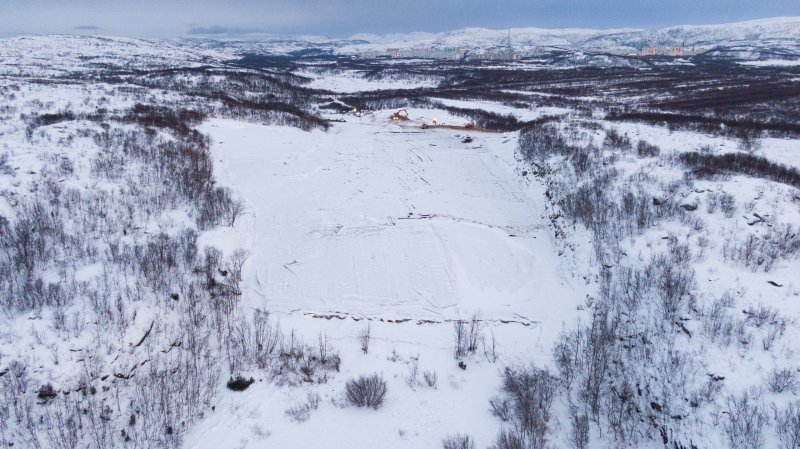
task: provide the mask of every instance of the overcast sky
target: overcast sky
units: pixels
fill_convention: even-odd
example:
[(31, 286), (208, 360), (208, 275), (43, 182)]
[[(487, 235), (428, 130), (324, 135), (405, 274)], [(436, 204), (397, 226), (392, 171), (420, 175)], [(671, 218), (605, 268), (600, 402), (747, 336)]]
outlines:
[(0, 35), (48, 33), (102, 34), (153, 38), (183, 36), (200, 33), (212, 34), (257, 32), (281, 35), (310, 34), (344, 37), (359, 33), (387, 33), (417, 31), (444, 31), (473, 26), (490, 28), (529, 27), (654, 28), (673, 25), (718, 23), (779, 16), (800, 16), (800, 0), (489, 0), (396, 0), (392, 1), (376, 0), (232, 0), (224, 1), (202, 0), (0, 0)]

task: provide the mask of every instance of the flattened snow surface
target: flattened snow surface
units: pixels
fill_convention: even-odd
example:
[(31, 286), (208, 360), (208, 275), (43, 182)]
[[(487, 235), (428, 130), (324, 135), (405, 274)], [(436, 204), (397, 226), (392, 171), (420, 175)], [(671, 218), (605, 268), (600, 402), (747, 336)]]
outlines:
[(515, 134), (478, 134), (470, 145), (462, 143), (451, 130), (423, 130), (388, 123), (384, 113), (368, 118), (351, 118), (351, 123), (338, 124), (326, 133), (213, 119), (201, 128), (215, 139), (216, 172), (222, 184), (227, 184), (246, 199), (248, 214), (249, 284), (271, 310), (336, 312), (395, 318), (453, 318), (481, 311), (485, 318), (545, 320), (572, 315), (583, 297), (563, 279), (549, 232), (543, 224), (544, 197), (538, 187), (530, 187), (515, 169)]

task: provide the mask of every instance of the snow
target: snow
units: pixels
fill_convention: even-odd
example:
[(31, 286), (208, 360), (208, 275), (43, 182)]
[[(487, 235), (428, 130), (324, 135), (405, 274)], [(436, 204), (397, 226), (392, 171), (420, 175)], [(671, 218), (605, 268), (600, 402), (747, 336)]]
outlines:
[[(389, 111), (353, 118), (325, 133), (215, 119), (202, 124), (200, 130), (214, 137), (215, 172), (221, 184), (232, 187), (246, 200), (248, 212), (235, 229), (213, 239), (243, 242), (251, 253), (245, 268), (251, 307), (267, 307), (282, 325), (313, 341), (319, 333), (327, 336), (342, 354), (342, 371), (323, 384), (297, 390), (259, 381), (244, 393), (222, 392), (215, 411), (188, 434), (186, 446), (200, 449), (231, 445), (244, 448), (273, 447), (335, 448), (370, 447), (437, 447), (447, 434), (470, 433), (481, 448), (490, 444), (497, 432), (487, 402), (497, 391), (503, 366), (528, 363), (549, 364), (550, 348), (561, 329), (581, 316), (576, 307), (585, 301), (587, 287), (567, 270), (544, 223), (543, 187), (520, 176), (515, 158), (516, 134), (471, 134), (476, 141), (464, 145), (453, 130), (420, 130), (414, 122), (401, 126), (388, 122)], [(496, 337), (500, 354), (497, 363), (489, 363), (482, 354), (468, 358), (466, 372), (457, 367), (452, 354), (452, 319), (467, 318), (478, 312), (487, 335)], [(342, 394), (347, 378), (380, 372), (390, 385), (386, 405), (377, 411), (343, 406)], [(284, 411), (303, 400), (307, 391), (317, 392), (323, 400), (306, 423), (294, 423)], [(369, 319), (373, 338), (369, 354), (360, 353), (356, 335)], [(422, 385), (422, 371), (437, 372), (437, 388)], [(407, 380), (413, 363), (419, 363), (420, 380), (411, 387)], [(433, 113), (442, 115), (444, 111), (410, 110), (411, 118)]]
[[(490, 319), (514, 319), (522, 315), (535, 322), (567, 317), (583, 299), (579, 291), (562, 279), (550, 235), (542, 222), (543, 203), (540, 191), (522, 185), (514, 171), (515, 137), (501, 134), (476, 135), (475, 142), (463, 145), (452, 130), (422, 130), (388, 123), (389, 110), (337, 126), (326, 134), (292, 129), (213, 120), (201, 127), (217, 144), (219, 180), (241, 194), (251, 213), (251, 286), (277, 311), (301, 310), (421, 319), (459, 318), (478, 310)], [(543, 300), (550, 297), (572, 298), (556, 302)]]
[[(300, 447), (310, 449), (368, 447), (394, 448), (417, 447), (439, 447), (443, 438), (454, 433), (470, 433), (480, 447), (487, 447), (495, 437), (497, 420), (489, 411), (488, 401), (499, 389), (502, 363), (491, 364), (480, 356), (467, 360), (467, 371), (459, 369), (452, 357), (452, 327), (450, 323), (438, 325), (419, 325), (413, 322), (398, 324), (371, 322), (373, 338), (368, 355), (360, 352), (355, 334), (364, 324), (356, 322), (295, 317), (282, 319), (282, 325), (303, 329), (312, 337), (323, 331), (343, 355), (342, 370), (324, 384), (298, 388), (278, 387), (264, 379), (242, 393), (223, 391), (214, 411), (187, 435), (185, 446), (198, 449), (229, 447), (252, 449), (264, 447)], [(491, 328), (497, 337), (505, 363), (527, 363), (524, 352), (538, 354), (543, 359), (549, 356), (549, 351), (537, 347), (540, 330), (519, 325), (499, 325)], [(389, 386), (385, 405), (377, 410), (344, 406), (343, 393), (346, 379), (376, 372), (381, 374)], [(319, 409), (312, 411), (309, 420), (303, 423), (294, 422), (284, 412), (305, 399), (307, 392), (316, 392), (321, 398)], [(421, 385), (409, 386), (406, 379), (416, 358)], [(436, 372), (438, 380), (436, 388), (427, 387), (421, 377), (424, 371)]]
[(207, 49), (182, 48), (163, 41), (151, 41), (120, 37), (79, 36), (69, 35), (43, 35), (39, 36), (23, 36), (0, 39), (0, 73), (18, 75), (53, 76), (73, 72), (88, 72), (93, 67), (113, 66), (161, 68), (183, 66), (198, 66), (207, 62), (228, 59), (230, 56), (218, 51)]
[(570, 29), (517, 28), (497, 30), (481, 28), (469, 28), (437, 33), (416, 32), (381, 35), (369, 34), (358, 34), (345, 41), (329, 43), (340, 53), (348, 54), (370, 51), (384, 51), (389, 48), (457, 48), (480, 49), (507, 45), (510, 30), (511, 44), (516, 48), (531, 49), (546, 47), (569, 48), (623, 53), (639, 49), (643, 46), (674, 46), (706, 48), (737, 42), (749, 43), (779, 41), (791, 43), (800, 37), (800, 17), (779, 17), (766, 19), (711, 25), (683, 25), (651, 30), (633, 29)]

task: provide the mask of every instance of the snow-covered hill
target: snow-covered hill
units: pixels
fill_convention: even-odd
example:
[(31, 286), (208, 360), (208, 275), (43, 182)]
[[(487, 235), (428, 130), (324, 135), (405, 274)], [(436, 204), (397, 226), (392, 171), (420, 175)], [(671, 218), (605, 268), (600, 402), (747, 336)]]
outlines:
[(381, 35), (369, 34), (358, 34), (346, 39), (329, 39), (311, 36), (292, 38), (266, 38), (255, 41), (242, 41), (230, 40), (216, 44), (243, 52), (256, 49), (276, 53), (286, 53), (314, 48), (346, 54), (371, 51), (385, 51), (390, 48), (404, 49), (426, 47), (436, 48), (453, 47), (463, 47), (467, 49), (485, 48), (508, 45), (509, 41), (514, 48), (556, 47), (600, 51), (624, 51), (649, 46), (709, 47), (745, 42), (753, 44), (778, 41), (794, 47), (800, 40), (800, 17), (780, 17), (733, 23), (710, 25), (684, 25), (652, 30), (626, 28), (601, 30), (568, 28), (564, 29), (518, 28), (499, 30), (472, 28), (436, 33), (418, 32)]
[(0, 74), (54, 76), (72, 73), (85, 73), (98, 69), (121, 68), (151, 69), (196, 66), (231, 57), (231, 55), (214, 49), (156, 41), (119, 37), (81, 36), (64, 35), (35, 35), (0, 39)]
[(113, 37), (56, 35), (48, 36), (28, 36), (0, 39), (0, 69), (1, 73), (48, 75), (85, 71), (89, 68), (169, 68), (179, 66), (196, 66), (233, 59), (249, 54), (290, 55), (358, 54), (371, 52), (384, 53), (389, 49), (458, 48), (468, 51), (481, 50), (512, 45), (515, 49), (526, 51), (557, 48), (576, 52), (570, 60), (574, 65), (591, 64), (585, 61), (587, 53), (626, 53), (646, 47), (683, 47), (687, 49), (713, 50), (744, 60), (800, 60), (800, 17), (782, 17), (716, 25), (685, 25), (653, 30), (633, 29), (562, 29), (518, 28), (507, 30), (472, 28), (436, 33), (418, 32), (381, 35), (359, 34), (343, 39), (307, 35), (290, 37), (262, 36), (255, 39), (233, 39), (193, 38), (156, 41)]

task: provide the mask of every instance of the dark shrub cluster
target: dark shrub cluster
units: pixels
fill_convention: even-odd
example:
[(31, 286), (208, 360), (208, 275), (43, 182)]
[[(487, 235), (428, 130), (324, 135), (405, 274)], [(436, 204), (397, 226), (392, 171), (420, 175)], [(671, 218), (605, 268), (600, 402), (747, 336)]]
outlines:
[(374, 374), (369, 376), (362, 376), (356, 379), (352, 379), (347, 381), (345, 389), (345, 395), (348, 402), (353, 405), (360, 407), (369, 407), (377, 409), (383, 404), (387, 391), (387, 383), (379, 374)]
[(493, 413), (509, 425), (503, 428), (495, 442), (492, 448), (499, 449), (532, 448), (546, 448), (552, 419), (551, 407), (558, 391), (556, 379), (548, 371), (533, 367), (507, 368), (504, 373), (500, 397), (492, 400)]
[(629, 137), (626, 135), (620, 134), (617, 130), (612, 128), (607, 131), (604, 139), (603, 146), (608, 149), (621, 151), (626, 152), (632, 150), (632, 144)]
[(236, 378), (232, 377), (229, 380), (226, 385), (229, 390), (236, 391), (243, 391), (247, 389), (251, 385), (255, 382), (253, 376), (248, 379), (241, 376), (237, 376)]
[(137, 103), (122, 119), (123, 122), (135, 123), (144, 127), (167, 128), (180, 135), (189, 135), (192, 131), (193, 126), (205, 120), (206, 116), (203, 112), (187, 109), (164, 106), (159, 106)]
[(737, 136), (737, 134), (746, 133), (750, 135), (764, 131), (777, 136), (797, 136), (800, 132), (800, 124), (781, 121), (766, 122), (699, 115), (690, 113), (656, 112), (636, 112), (621, 112), (609, 114), (608, 119), (618, 121), (637, 121), (668, 126), (677, 129), (688, 129), (717, 134)]
[(762, 178), (800, 188), (800, 172), (796, 168), (773, 162), (763, 157), (745, 153), (729, 153), (718, 155), (695, 152), (681, 153), (679, 158), (682, 163), (693, 170), (693, 174), (698, 177), (708, 177), (727, 174), (739, 174)]
[(637, 155), (640, 157), (657, 157), (660, 153), (660, 149), (657, 145), (651, 144), (641, 139), (636, 146)]

